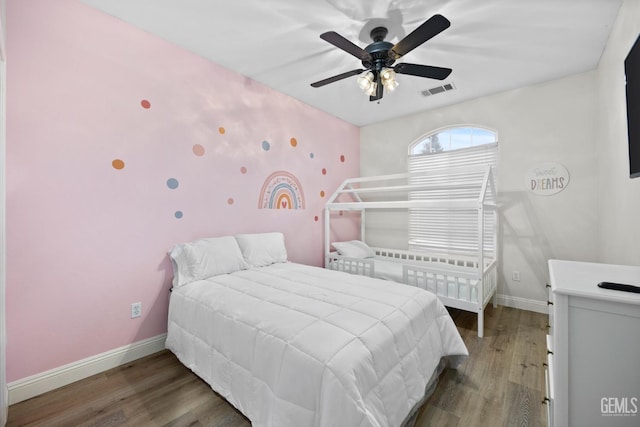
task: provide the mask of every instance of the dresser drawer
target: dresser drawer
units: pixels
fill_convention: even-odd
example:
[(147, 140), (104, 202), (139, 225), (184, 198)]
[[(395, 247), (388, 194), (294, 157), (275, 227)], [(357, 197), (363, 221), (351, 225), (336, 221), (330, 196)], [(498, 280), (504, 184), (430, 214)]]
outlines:
[(547, 335), (546, 338), (547, 359), (546, 363), (547, 365), (546, 367), (550, 372), (551, 385), (553, 385), (553, 379), (554, 375), (553, 366), (554, 358), (553, 335)]
[(555, 403), (554, 394), (554, 384), (555, 380), (553, 338), (551, 335), (547, 335), (546, 339), (547, 357), (545, 369), (545, 396), (543, 402), (546, 406), (547, 424), (548, 427), (553, 426), (554, 422), (553, 417), (553, 408)]
[(554, 318), (555, 303), (554, 299), (554, 294), (550, 285), (546, 284), (547, 291), (548, 293), (547, 297), (548, 317), (549, 317), (547, 326), (549, 334), (553, 334)]
[(547, 362), (545, 368), (545, 396), (543, 402), (546, 408), (547, 427), (553, 427), (554, 423), (553, 410), (554, 403), (553, 389), (554, 391), (553, 358), (553, 354), (549, 353), (547, 356)]

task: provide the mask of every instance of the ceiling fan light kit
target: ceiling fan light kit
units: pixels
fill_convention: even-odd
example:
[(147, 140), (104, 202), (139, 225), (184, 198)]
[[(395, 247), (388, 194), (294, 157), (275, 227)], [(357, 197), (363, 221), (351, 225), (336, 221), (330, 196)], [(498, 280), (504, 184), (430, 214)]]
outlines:
[(442, 15), (436, 14), (422, 24), (412, 32), (394, 45), (384, 40), (389, 31), (384, 27), (377, 27), (370, 31), (370, 37), (374, 41), (363, 49), (354, 44), (334, 31), (327, 32), (320, 35), (322, 39), (359, 59), (364, 69), (356, 69), (333, 76), (311, 84), (312, 87), (320, 87), (358, 74), (357, 85), (370, 97), (370, 101), (380, 100), (383, 96), (383, 90), (393, 91), (398, 85), (395, 74), (406, 74), (421, 77), (442, 80), (449, 76), (452, 70), (447, 68), (406, 63), (400, 63), (394, 66), (394, 62), (450, 26), (450, 22)]
[(399, 84), (396, 79), (396, 72), (391, 68), (384, 68), (381, 72), (381, 79), (382, 83), (387, 90), (392, 91), (396, 88)]
[(377, 87), (377, 83), (374, 74), (370, 71), (366, 71), (360, 75), (357, 79), (357, 83), (359, 87), (363, 90), (363, 92), (371, 96), (376, 93)]

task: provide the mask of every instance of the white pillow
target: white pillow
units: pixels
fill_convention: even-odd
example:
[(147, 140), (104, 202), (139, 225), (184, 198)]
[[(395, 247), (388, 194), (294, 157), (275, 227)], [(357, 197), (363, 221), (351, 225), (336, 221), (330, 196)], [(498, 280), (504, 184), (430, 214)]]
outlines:
[(375, 256), (374, 251), (365, 243), (356, 239), (351, 241), (341, 242), (337, 242), (331, 243), (337, 251), (339, 255), (340, 255), (352, 258), (371, 258)]
[(246, 263), (251, 267), (260, 267), (270, 265), (274, 263), (281, 263), (287, 261), (287, 254), (283, 234), (278, 232), (273, 232), (269, 233), (245, 234), (235, 235)]
[(175, 245), (169, 252), (174, 272), (173, 286), (178, 287), (194, 281), (204, 279), (245, 269), (247, 266), (236, 240), (233, 236), (207, 238), (184, 244)]

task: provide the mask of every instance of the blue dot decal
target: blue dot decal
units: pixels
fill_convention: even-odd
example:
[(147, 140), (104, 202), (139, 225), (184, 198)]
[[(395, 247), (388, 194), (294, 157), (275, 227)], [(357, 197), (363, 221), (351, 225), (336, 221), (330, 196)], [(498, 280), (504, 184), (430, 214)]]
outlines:
[(175, 214), (175, 218), (179, 219), (183, 217), (183, 212), (181, 211), (176, 211)]
[(314, 153), (310, 153), (309, 156), (311, 159), (314, 159)]
[(167, 180), (167, 186), (171, 189), (175, 189), (177, 188), (179, 184), (177, 179), (173, 178), (171, 178)]
[(269, 151), (270, 147), (270, 143), (266, 140), (262, 142), (262, 147), (264, 151)]

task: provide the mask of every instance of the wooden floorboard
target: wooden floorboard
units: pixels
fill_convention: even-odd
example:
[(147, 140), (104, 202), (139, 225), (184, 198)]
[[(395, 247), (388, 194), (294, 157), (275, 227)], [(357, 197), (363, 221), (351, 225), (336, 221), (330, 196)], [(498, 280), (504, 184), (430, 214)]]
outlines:
[[(485, 312), (485, 337), (478, 339), (476, 331), (477, 317), (472, 313), (453, 309), (449, 310), (471, 354), (457, 370), (447, 368), (442, 374), (435, 392), (420, 411), (415, 427), (545, 426), (543, 399), (544, 385), (543, 363), (546, 357), (546, 315), (501, 306), (496, 308), (488, 307)], [(7, 426), (61, 426), (104, 427), (127, 426), (172, 426), (249, 427), (250, 423), (244, 416), (183, 365), (169, 351), (163, 351), (9, 407)]]

